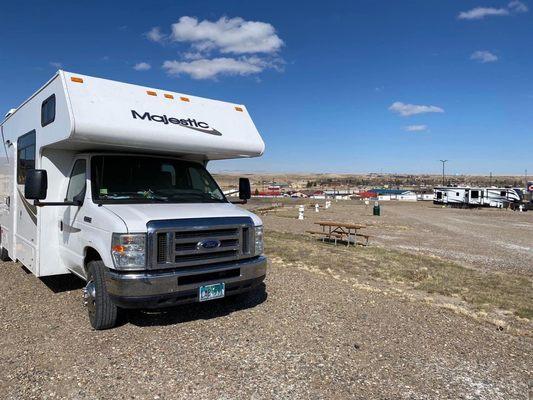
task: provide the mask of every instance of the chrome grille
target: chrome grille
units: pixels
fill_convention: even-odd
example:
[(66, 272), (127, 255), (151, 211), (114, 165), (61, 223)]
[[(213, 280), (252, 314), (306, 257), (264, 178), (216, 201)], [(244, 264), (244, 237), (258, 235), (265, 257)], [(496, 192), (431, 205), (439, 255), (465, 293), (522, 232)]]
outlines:
[[(148, 242), (152, 250), (152, 256), (149, 260), (149, 268), (155, 269), (196, 266), (237, 260), (253, 256), (250, 245), (253, 241), (253, 221), (246, 217), (229, 217), (227, 218), (212, 218), (154, 221), (148, 222)], [(207, 242), (214, 247), (201, 246)]]

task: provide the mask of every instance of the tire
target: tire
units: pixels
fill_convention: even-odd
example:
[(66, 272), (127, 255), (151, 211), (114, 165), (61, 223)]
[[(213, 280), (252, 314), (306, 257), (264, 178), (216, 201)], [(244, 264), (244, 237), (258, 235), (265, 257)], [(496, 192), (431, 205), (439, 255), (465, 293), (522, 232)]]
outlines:
[(2, 247), (0, 249), (0, 261), (9, 261), (11, 260), (8, 254), (8, 250)]
[(102, 330), (111, 328), (115, 326), (117, 321), (118, 309), (116, 305), (111, 300), (107, 291), (105, 280), (105, 273), (106, 269), (104, 263), (100, 260), (96, 261), (92, 261), (88, 263), (87, 280), (87, 285), (84, 290), (84, 295), (85, 303), (88, 309), (89, 319), (92, 327), (96, 330)]

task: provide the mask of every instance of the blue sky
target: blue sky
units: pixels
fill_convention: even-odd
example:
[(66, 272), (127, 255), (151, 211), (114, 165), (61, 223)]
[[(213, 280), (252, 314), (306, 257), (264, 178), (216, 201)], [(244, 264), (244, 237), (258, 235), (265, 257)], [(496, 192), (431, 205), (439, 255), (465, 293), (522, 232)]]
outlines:
[(467, 0), (427, 1), (355, 1), (301, 2), (199, 1), (125, 1), (89, 2), (61, 1), (52, 2), (34, 1), (8, 2), (2, 5), (0, 31), (0, 111), (17, 106), (54, 74), (58, 67), (70, 71), (246, 104), (268, 147), (263, 158), (216, 162), (214, 170), (293, 172), (372, 172), (439, 173), (441, 158), (449, 159), (449, 173), (522, 174), (526, 168), (533, 172), (533, 11), (527, 1)]

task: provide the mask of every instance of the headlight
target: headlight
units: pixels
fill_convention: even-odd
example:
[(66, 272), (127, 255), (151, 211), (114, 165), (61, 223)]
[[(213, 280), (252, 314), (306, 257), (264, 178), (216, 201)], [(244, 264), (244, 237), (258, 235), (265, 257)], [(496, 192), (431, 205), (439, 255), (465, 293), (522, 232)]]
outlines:
[(146, 234), (124, 234), (114, 233), (112, 237), (112, 245), (111, 250), (114, 263), (116, 268), (121, 269), (136, 269), (145, 267), (146, 253)]
[(257, 256), (262, 254), (264, 249), (263, 242), (263, 226), (256, 226), (255, 229), (255, 255)]

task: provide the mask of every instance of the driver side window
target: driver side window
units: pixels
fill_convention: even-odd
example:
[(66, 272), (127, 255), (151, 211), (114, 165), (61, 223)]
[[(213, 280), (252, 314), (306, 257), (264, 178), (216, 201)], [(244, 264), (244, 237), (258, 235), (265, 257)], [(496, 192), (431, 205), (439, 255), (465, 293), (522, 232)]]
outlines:
[(73, 201), (74, 197), (85, 191), (86, 185), (86, 160), (81, 159), (76, 161), (72, 170), (66, 196), (66, 201)]

